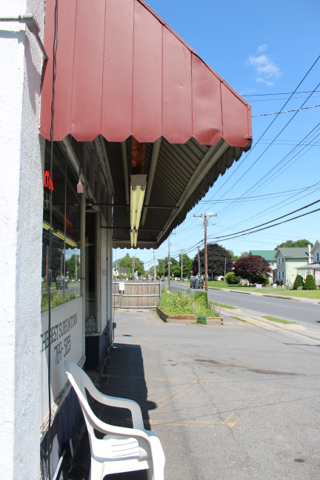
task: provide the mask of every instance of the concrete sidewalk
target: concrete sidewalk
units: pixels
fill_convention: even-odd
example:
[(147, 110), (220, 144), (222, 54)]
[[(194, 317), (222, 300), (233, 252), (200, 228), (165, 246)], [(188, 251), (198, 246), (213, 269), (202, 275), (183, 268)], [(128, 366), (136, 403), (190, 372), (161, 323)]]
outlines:
[[(143, 410), (146, 428), (150, 428), (158, 434), (166, 455), (165, 480), (292, 479), (315, 479), (320, 477), (319, 431), (320, 387), (320, 343), (301, 337), (292, 338), (286, 330), (276, 331), (225, 317), (225, 326), (208, 326), (165, 324), (152, 312), (138, 313), (117, 311), (115, 317), (117, 325), (115, 341), (118, 349), (112, 351), (101, 376), (97, 374), (95, 380), (98, 388), (111, 395), (122, 396), (136, 400)], [(88, 480), (90, 459), (88, 439), (85, 433), (76, 452), (73, 468), (65, 479)], [(98, 410), (97, 414), (104, 420), (129, 426), (128, 418), (117, 411)], [(146, 480), (145, 472), (105, 477), (109, 479)]]

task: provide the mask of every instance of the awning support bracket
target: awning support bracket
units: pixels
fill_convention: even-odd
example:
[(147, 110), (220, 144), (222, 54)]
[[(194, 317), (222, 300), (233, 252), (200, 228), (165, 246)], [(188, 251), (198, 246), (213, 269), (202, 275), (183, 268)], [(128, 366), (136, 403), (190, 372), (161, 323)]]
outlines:
[(35, 19), (33, 14), (23, 14), (25, 15), (20, 15), (17, 17), (0, 17), (0, 21), (7, 22), (14, 22), (25, 23), (27, 26), (30, 32), (34, 35), (39, 46), (42, 52), (44, 59), (47, 60), (49, 59), (41, 39), (40, 39), (39, 35), (40, 29)]

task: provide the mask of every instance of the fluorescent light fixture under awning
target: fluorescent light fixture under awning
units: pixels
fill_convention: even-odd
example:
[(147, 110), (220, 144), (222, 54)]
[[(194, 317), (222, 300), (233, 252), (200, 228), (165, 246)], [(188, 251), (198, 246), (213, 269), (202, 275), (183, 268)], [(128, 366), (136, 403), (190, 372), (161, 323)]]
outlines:
[(137, 232), (135, 229), (130, 231), (130, 236), (131, 246), (136, 247), (137, 245)]
[[(77, 242), (74, 241), (69, 238), (70, 237), (64, 236), (63, 232), (59, 231), (60, 230), (54, 231), (52, 229), (52, 235), (53, 235), (62, 240), (67, 244), (74, 248), (75, 247), (77, 247)], [(43, 229), (48, 230), (50, 229), (50, 224), (47, 222), (43, 220)]]
[(137, 238), (138, 232), (144, 200), (147, 182), (147, 175), (131, 175), (130, 192), (130, 226), (131, 230), (130, 234), (131, 246), (137, 246)]

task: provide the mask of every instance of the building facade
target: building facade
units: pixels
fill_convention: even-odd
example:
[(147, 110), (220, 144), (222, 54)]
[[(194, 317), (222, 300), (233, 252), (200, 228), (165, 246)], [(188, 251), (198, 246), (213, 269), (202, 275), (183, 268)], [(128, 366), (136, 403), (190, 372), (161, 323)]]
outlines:
[[(1, 275), (0, 306), (3, 329), (1, 337), (0, 452), (0, 477), (8, 479), (60, 478), (58, 469), (63, 447), (73, 438), (81, 416), (78, 402), (68, 383), (63, 365), (65, 359), (70, 360), (85, 368), (98, 368), (113, 342), (112, 293), (112, 247), (157, 248), (222, 174), (252, 146), (251, 107), (185, 44), (144, 2), (137, 0), (96, 0), (94, 10), (87, 0), (59, 2), (58, 27), (55, 23), (55, 0), (12, 0), (1, 4), (2, 32), (0, 39), (0, 103), (1, 107), (0, 134), (2, 145), (0, 157), (0, 225), (2, 230), (0, 256)], [(130, 213), (138, 186), (141, 218), (132, 223)], [(30, 12), (31, 31), (21, 16)], [(143, 176), (143, 183), (132, 183), (138, 176)], [(43, 59), (42, 41), (49, 58)], [(57, 57), (53, 47), (58, 35)]]
[(278, 248), (275, 254), (275, 258), (277, 262), (277, 268), (275, 276), (275, 280), (283, 284), (288, 282), (291, 286), (294, 282), (295, 278), (297, 274), (297, 268), (304, 265), (308, 259), (308, 251), (306, 247), (300, 248)]

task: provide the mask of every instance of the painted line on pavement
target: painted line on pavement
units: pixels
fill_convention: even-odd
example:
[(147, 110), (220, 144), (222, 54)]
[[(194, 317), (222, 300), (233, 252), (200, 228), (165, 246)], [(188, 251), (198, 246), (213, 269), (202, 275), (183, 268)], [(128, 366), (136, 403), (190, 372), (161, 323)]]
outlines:
[[(247, 401), (244, 405), (240, 407), (223, 422), (222, 421), (222, 425), (226, 425), (231, 428), (233, 428), (240, 420), (251, 408), (255, 406), (263, 399), (267, 396), (274, 392), (277, 389), (273, 388), (269, 387), (270, 388), (264, 389), (260, 392)], [(253, 403), (252, 403), (256, 398), (260, 398), (258, 400)], [(243, 408), (246, 407), (245, 409)]]

